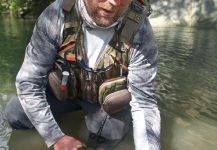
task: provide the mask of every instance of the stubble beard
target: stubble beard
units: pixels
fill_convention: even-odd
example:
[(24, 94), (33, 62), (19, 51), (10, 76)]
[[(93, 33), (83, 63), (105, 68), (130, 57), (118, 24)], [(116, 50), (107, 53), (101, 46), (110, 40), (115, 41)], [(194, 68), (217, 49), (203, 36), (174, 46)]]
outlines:
[(104, 17), (100, 16), (98, 10), (95, 10), (92, 14), (91, 16), (93, 20), (98, 26), (103, 27), (107, 27), (111, 25), (117, 21), (120, 17), (118, 14), (114, 15), (114, 17)]

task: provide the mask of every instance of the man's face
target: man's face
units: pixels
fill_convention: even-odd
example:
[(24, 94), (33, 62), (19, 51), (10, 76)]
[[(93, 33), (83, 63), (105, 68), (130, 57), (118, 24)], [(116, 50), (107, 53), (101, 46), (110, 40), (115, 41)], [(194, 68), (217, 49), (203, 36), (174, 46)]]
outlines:
[(111, 25), (119, 19), (119, 17), (123, 16), (123, 15), (127, 9), (131, 1), (132, 0), (84, 0), (85, 5), (88, 13), (97, 25), (104, 27), (110, 26)]

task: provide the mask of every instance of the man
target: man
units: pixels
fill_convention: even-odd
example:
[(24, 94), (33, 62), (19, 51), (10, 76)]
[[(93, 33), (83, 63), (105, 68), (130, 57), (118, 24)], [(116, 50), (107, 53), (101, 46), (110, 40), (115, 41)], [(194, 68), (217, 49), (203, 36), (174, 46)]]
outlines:
[[(116, 143), (128, 132), (130, 116), (127, 110), (123, 110), (113, 114), (108, 113), (97, 104), (86, 100), (68, 100), (63, 102), (59, 102), (47, 83), (49, 73), (53, 68), (57, 55), (59, 55), (59, 48), (64, 46), (66, 21), (67, 15), (66, 10), (74, 11), (73, 15), (77, 13), (78, 22), (80, 23), (74, 32), (76, 33), (75, 43), (82, 48), (83, 47), (86, 58), (86, 62), (82, 64), (82, 69), (93, 70), (93, 69), (104, 50), (116, 34), (125, 26), (123, 23), (128, 12), (131, 0), (76, 0), (73, 7), (70, 6), (73, 0), (65, 2), (61, 0), (57, 0), (48, 7), (41, 15), (37, 21), (30, 41), (27, 47), (23, 64), (16, 78), (16, 85), (18, 98), (13, 98), (8, 104), (5, 110), (5, 114), (12, 127), (17, 128), (35, 128), (43, 138), (48, 147), (53, 145), (55, 150), (68, 150), (75, 149), (82, 147), (82, 143), (76, 139), (63, 133), (54, 118), (60, 114), (76, 110), (82, 108), (85, 112), (85, 120), (89, 131), (95, 135), (104, 139), (101, 143)], [(131, 37), (132, 41), (129, 50), (130, 56), (128, 68), (128, 89), (131, 94), (131, 99), (130, 103), (133, 122), (135, 150), (159, 150), (160, 146), (160, 116), (156, 101), (153, 97), (154, 93), (153, 82), (155, 78), (157, 69), (156, 66), (157, 50), (152, 30), (147, 18), (145, 16), (139, 24), (138, 29)], [(115, 64), (118, 64), (119, 60), (117, 60), (111, 56)], [(105, 67), (106, 61), (105, 56), (103, 60)], [(76, 65), (81, 62), (76, 59)], [(122, 77), (122, 68), (119, 72)], [(68, 55), (64, 55), (64, 62), (66, 58)], [(79, 40), (84, 42), (77, 44)], [(61, 7), (65, 5), (65, 10)], [(80, 32), (76, 32), (78, 28)], [(82, 82), (81, 78), (78, 82)], [(80, 91), (84, 90), (80, 87)], [(138, 0), (139, 4), (142, 1)], [(67, 32), (66, 36), (70, 35)], [(79, 46), (78, 51), (80, 52)]]

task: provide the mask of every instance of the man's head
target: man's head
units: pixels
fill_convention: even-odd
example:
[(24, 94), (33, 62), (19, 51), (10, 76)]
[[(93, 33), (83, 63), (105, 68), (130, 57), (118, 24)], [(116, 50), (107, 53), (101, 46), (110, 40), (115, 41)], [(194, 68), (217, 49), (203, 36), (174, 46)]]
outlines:
[(104, 27), (110, 26), (111, 25), (119, 19), (126, 11), (131, 1), (132, 0), (84, 0), (85, 5), (88, 13), (89, 15), (94, 21), (97, 25)]

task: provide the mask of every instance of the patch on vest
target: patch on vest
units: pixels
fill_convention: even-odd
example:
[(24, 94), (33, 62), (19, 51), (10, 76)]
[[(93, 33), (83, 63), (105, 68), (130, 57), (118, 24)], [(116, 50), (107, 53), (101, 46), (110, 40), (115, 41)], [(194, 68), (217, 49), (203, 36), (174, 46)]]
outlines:
[(128, 15), (128, 18), (138, 23), (140, 23), (140, 22), (142, 19), (142, 17), (138, 14), (132, 11), (130, 11)]

